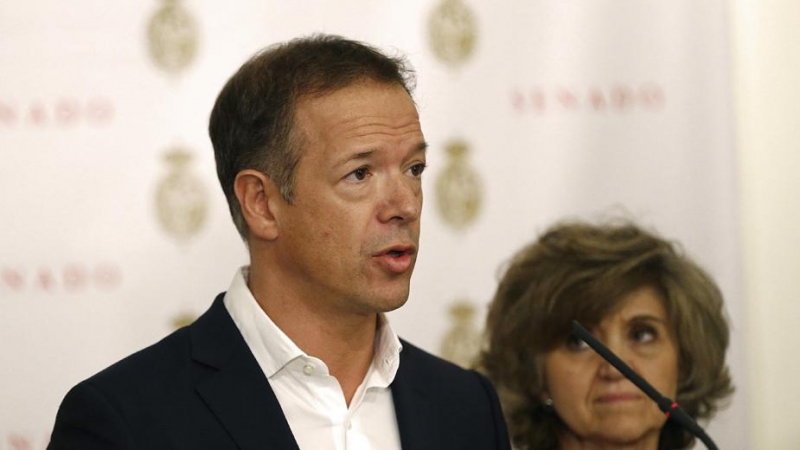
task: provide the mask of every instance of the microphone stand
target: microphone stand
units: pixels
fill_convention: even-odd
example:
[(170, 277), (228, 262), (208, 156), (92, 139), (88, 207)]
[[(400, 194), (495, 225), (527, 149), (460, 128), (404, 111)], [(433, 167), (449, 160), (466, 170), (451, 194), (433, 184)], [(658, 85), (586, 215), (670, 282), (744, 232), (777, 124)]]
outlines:
[(574, 319), (571, 323), (573, 331), (596, 352), (613, 366), (656, 403), (661, 411), (671, 420), (675, 421), (693, 434), (710, 450), (719, 450), (716, 445), (700, 426), (696, 423), (692, 417), (675, 402), (660, 393), (592, 335)]

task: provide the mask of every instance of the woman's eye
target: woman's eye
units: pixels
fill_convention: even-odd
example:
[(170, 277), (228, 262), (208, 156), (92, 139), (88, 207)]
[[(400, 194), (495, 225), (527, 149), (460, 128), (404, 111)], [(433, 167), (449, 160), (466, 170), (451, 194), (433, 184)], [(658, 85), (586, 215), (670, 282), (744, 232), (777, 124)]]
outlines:
[(346, 178), (349, 179), (353, 179), (358, 181), (362, 181), (365, 179), (369, 172), (367, 167), (360, 167), (349, 174)]
[(584, 341), (574, 334), (570, 334), (566, 340), (566, 345), (568, 349), (573, 350), (581, 350), (589, 347)]
[(640, 327), (638, 328), (634, 328), (631, 333), (633, 340), (639, 343), (648, 343), (653, 341), (657, 338), (657, 334), (656, 330), (651, 327)]
[(420, 177), (426, 167), (426, 163), (418, 163), (420, 164), (416, 164), (409, 169), (411, 173), (414, 177)]

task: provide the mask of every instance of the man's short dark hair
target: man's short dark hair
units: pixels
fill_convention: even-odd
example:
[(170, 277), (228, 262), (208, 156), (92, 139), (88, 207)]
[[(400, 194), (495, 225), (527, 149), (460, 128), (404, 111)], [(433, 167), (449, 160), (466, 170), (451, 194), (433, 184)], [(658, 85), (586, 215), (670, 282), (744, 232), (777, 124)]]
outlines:
[(293, 198), (296, 167), (302, 155), (302, 138), (294, 131), (294, 116), (299, 101), (305, 98), (324, 95), (365, 80), (401, 85), (410, 95), (414, 85), (414, 73), (403, 58), (388, 56), (370, 45), (336, 36), (318, 34), (267, 47), (253, 56), (229, 79), (217, 98), (210, 117), (209, 132), (214, 150), (218, 176), (229, 205), (233, 220), (241, 236), (246, 240), (249, 231), (234, 191), (234, 180), (239, 172), (246, 169), (254, 169), (266, 174), (278, 187), (284, 200), (291, 203)]

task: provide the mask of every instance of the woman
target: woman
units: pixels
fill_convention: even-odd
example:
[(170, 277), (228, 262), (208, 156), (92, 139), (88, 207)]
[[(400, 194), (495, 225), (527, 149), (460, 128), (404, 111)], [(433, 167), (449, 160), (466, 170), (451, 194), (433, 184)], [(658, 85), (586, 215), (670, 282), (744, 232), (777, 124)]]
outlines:
[(695, 419), (712, 417), (720, 401), (732, 393), (731, 379), (724, 361), (729, 338), (720, 291), (709, 275), (667, 241), (630, 224), (595, 226), (579, 222), (553, 226), (540, 239), (517, 253), (506, 270), (491, 305), (486, 325), (487, 343), (478, 365), (497, 385), (514, 445), (520, 449), (666, 449), (687, 448), (694, 438), (665, 418), (656, 405), (603, 359), (571, 333), (570, 322), (576, 319), (664, 395), (675, 400)]

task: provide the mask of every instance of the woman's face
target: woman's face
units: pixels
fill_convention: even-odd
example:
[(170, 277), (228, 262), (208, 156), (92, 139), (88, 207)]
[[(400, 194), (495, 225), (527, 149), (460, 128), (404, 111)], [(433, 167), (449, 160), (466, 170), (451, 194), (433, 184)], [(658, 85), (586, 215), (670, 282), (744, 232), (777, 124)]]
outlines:
[[(568, 441), (588, 441), (600, 443), (617, 444), (653, 441), (645, 448), (657, 448), (658, 436), (666, 418), (653, 401), (584, 343), (573, 337), (545, 355), (544, 364), (547, 393), (552, 399), (554, 408), (567, 427), (568, 431), (559, 437), (563, 448), (569, 448)], [(675, 398), (678, 381), (678, 349), (661, 296), (652, 286), (643, 286), (622, 299), (620, 308), (603, 319), (598, 326), (590, 331), (610, 349), (666, 397)]]

